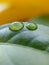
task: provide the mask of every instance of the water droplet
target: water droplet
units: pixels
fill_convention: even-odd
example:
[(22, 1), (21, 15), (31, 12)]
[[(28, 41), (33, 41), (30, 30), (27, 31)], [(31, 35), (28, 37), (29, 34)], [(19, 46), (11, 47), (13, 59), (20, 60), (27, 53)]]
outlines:
[(10, 23), (9, 29), (13, 31), (17, 31), (21, 30), (24, 26), (22, 22), (15, 22), (11, 24)]
[(28, 28), (26, 29), (32, 30), (36, 30), (38, 26), (36, 25), (38, 24), (32, 23), (28, 23), (26, 27)]

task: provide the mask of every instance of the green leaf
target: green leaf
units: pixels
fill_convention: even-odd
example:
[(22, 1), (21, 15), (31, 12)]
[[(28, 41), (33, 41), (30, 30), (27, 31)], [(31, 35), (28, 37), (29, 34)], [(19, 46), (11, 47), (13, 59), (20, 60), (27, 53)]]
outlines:
[(6, 43), (0, 43), (1, 44), (0, 47), (0, 65), (49, 65), (49, 53), (42, 51), (32, 48), (19, 45), (12, 44), (12, 45), (8, 43), (4, 44)]
[[(11, 22), (10, 24), (6, 24), (2, 26), (0, 26), (0, 65), (49, 65), (49, 15), (48, 17), (46, 16), (42, 16), (44, 17), (39, 17), (35, 19), (31, 20), (29, 20), (29, 22), (23, 22), (23, 23), (22, 27), (21, 24), (19, 28), (18, 26), (17, 30), (16, 28), (17, 26), (16, 24), (16, 27), (14, 26), (14, 31), (13, 28), (12, 28), (10, 26)], [(36, 23), (36, 25), (39, 27), (35, 29), (35, 30), (31, 30), (26, 27), (26, 25), (27, 27), (29, 23), (33, 24)], [(35, 27), (33, 26), (31, 26), (32, 29)], [(9, 26), (11, 28), (11, 29), (9, 29)], [(20, 23), (19, 21), (18, 23)], [(16, 30), (15, 32), (15, 28)], [(30, 26), (29, 27), (30, 29)]]
[(0, 27), (0, 42), (7, 42), (15, 44), (25, 45), (26, 46), (30, 46), (30, 47), (42, 50), (46, 50), (49, 46), (49, 27), (45, 25), (37, 24), (38, 28), (36, 30), (32, 31), (28, 30), (26, 27), (28, 23), (29, 22), (23, 22), (24, 26), (24, 28), (20, 30), (15, 32), (10, 30), (9, 28), (10, 24), (6, 25)]

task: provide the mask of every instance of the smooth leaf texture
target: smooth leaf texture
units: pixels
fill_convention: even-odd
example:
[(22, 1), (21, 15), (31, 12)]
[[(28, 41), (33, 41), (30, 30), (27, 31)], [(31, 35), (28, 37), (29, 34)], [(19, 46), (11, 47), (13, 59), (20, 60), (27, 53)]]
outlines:
[(19, 45), (13, 45), (15, 44), (12, 45), (8, 43), (7, 44), (7, 45), (3, 43), (0, 43), (1, 44), (0, 47), (0, 65), (49, 65), (49, 53), (45, 52), (35, 49), (23, 46)]

